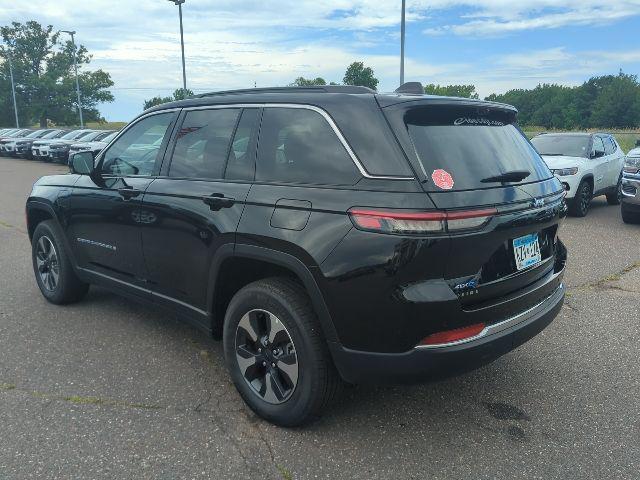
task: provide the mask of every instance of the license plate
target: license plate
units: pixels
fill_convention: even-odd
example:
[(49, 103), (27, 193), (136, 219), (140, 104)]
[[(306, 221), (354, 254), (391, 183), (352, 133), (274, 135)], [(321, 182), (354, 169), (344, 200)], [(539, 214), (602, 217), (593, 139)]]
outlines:
[(529, 267), (538, 263), (541, 261), (541, 255), (538, 238), (538, 234), (531, 234), (526, 236), (520, 237), (513, 240), (514, 253), (517, 269), (519, 271)]

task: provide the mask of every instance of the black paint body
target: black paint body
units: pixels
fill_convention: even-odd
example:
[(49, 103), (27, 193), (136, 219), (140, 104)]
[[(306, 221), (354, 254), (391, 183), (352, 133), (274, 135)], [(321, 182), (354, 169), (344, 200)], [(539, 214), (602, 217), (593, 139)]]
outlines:
[[(395, 381), (416, 380), (477, 367), (521, 344), (550, 323), (563, 301), (562, 277), (567, 253), (557, 235), (560, 222), (566, 213), (560, 182), (550, 175), (545, 181), (467, 191), (427, 193), (422, 186), (426, 179), (406, 131), (400, 124), (403, 110), (417, 105), (438, 105), (448, 102), (504, 109), (508, 106), (461, 100), (388, 95), (309, 92), (305, 93), (263, 93), (211, 96), (168, 104), (144, 113), (173, 109), (176, 113), (151, 176), (103, 177), (71, 174), (45, 177), (36, 182), (27, 203), (29, 233), (41, 219), (53, 218), (63, 230), (77, 272), (83, 279), (174, 310), (206, 330), (215, 331), (222, 321), (229, 290), (241, 287), (237, 279), (255, 280), (272, 272), (297, 277), (309, 293), (340, 373), (349, 381)], [(214, 181), (171, 178), (166, 175), (182, 109), (249, 104), (253, 107), (276, 103), (306, 104), (323, 109), (333, 120), (368, 172), (414, 178), (410, 180), (359, 177), (352, 186), (298, 185), (248, 181)], [(499, 212), (480, 230), (467, 233), (416, 236), (373, 233), (356, 229), (346, 211), (355, 206), (423, 211), (495, 207)], [(433, 351), (413, 349), (428, 334), (482, 322), (492, 325), (531, 309), (545, 301), (544, 312), (513, 329), (472, 344)], [(515, 272), (511, 240), (535, 232), (539, 235), (544, 260), (536, 268)], [(461, 295), (453, 287), (473, 277), (479, 282), (472, 295)], [(231, 199), (230, 204), (217, 209), (205, 201), (211, 195)], [(248, 150), (255, 160), (259, 139), (256, 133)], [(535, 206), (533, 200), (543, 198), (543, 205)], [(95, 160), (99, 165), (107, 147)]]

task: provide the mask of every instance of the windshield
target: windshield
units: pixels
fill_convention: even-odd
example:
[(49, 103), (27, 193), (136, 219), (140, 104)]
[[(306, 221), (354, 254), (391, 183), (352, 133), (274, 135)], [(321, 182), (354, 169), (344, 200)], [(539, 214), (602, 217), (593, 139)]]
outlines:
[(100, 136), (103, 132), (95, 131), (90, 131), (83, 135), (79, 135), (76, 139), (81, 139), (84, 141), (91, 141), (95, 139)]
[(78, 138), (83, 134), (85, 134), (89, 132), (88, 130), (74, 130), (76, 131), (72, 131), (61, 137), (59, 137), (63, 140), (70, 140)]
[(99, 140), (102, 142), (108, 143), (115, 138), (118, 133), (119, 132), (112, 132), (107, 136)]
[(588, 135), (553, 135), (545, 134), (534, 137), (531, 141), (534, 146), (541, 155), (552, 156), (559, 156), (580, 157), (589, 158), (589, 147), (590, 139)]
[(53, 130), (42, 137), (40, 138), (45, 139), (55, 138), (61, 134), (61, 132), (57, 130)]
[(12, 132), (6, 136), (8, 137), (12, 137), (12, 138), (16, 137), (20, 137), (25, 135), (28, 131), (24, 130), (18, 130), (16, 131)]
[(39, 138), (44, 135), (47, 131), (34, 131), (24, 137), (26, 138)]
[(551, 173), (535, 150), (515, 124), (515, 115), (510, 111), (492, 110), (455, 106), (416, 108), (408, 111), (405, 116), (405, 122), (410, 136), (429, 182), (427, 186), (431, 191), (448, 190), (466, 190), (499, 186), (503, 182), (490, 179), (511, 172), (524, 172), (524, 176), (518, 180), (507, 180), (512, 183), (529, 183), (551, 178)]

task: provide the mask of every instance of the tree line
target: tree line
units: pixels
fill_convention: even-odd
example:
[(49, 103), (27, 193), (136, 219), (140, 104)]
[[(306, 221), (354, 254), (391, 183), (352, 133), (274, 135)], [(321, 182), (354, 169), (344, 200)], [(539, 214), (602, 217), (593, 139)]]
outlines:
[[(536, 126), (551, 129), (569, 130), (595, 128), (636, 128), (640, 126), (640, 84), (637, 76), (620, 72), (616, 75), (608, 75), (592, 77), (581, 85), (572, 87), (556, 84), (541, 84), (532, 89), (512, 89), (503, 94), (490, 94), (485, 100), (510, 104), (519, 109), (519, 124), (526, 126)], [(424, 87), (425, 94), (479, 99), (475, 85), (450, 85), (428, 84)], [(366, 67), (370, 71), (364, 80), (357, 75), (344, 78), (343, 84), (368, 86), (375, 89), (378, 82), (370, 68)], [(308, 79), (299, 76), (292, 84), (298, 86), (325, 85), (326, 81), (322, 78)], [(362, 63), (358, 62), (358, 66), (352, 70), (357, 73), (363, 69)]]

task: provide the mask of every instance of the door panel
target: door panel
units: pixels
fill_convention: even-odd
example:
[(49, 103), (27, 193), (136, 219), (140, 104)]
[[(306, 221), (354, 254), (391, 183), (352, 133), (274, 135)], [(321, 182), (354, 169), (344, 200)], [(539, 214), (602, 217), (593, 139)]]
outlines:
[(185, 304), (203, 313), (209, 310), (206, 302), (211, 260), (220, 246), (234, 243), (236, 231), (253, 178), (255, 159), (255, 139), (259, 109), (219, 108), (217, 109), (187, 111), (177, 132), (171, 162), (163, 168), (163, 175), (151, 184), (144, 197), (143, 205), (146, 212), (150, 212), (152, 220), (142, 226), (142, 239), (145, 261), (149, 273), (148, 286), (155, 292), (170, 298), (166, 301)]
[(149, 218), (141, 207), (144, 193), (153, 180), (153, 176), (158, 170), (176, 114), (175, 112), (163, 112), (145, 117), (133, 122), (96, 161), (96, 171), (92, 176), (81, 175), (66, 203), (66, 234), (77, 255), (79, 266), (124, 281), (138, 285), (142, 284), (147, 276), (141, 246), (140, 225)]
[[(606, 155), (598, 158), (591, 158), (590, 161), (593, 167), (594, 177), (594, 192), (597, 192), (607, 187), (608, 175), (608, 158)], [(593, 142), (592, 153), (598, 150), (605, 151), (604, 144), (601, 137), (593, 136)]]
[[(234, 242), (236, 230), (251, 184), (184, 180), (161, 178), (153, 182), (144, 196), (144, 211), (151, 215), (152, 220), (142, 226), (142, 238), (150, 288), (157, 292), (187, 303), (201, 310), (207, 310), (206, 302), (209, 268), (213, 255), (220, 246)], [(229, 206), (222, 205), (214, 199), (228, 200)], [(212, 206), (206, 201), (213, 196)]]
[(91, 177), (82, 175), (75, 185), (67, 203), (67, 234), (76, 254), (79, 266), (118, 278), (125, 281), (137, 283), (146, 276), (140, 245), (140, 236), (139, 219), (141, 215), (142, 194), (151, 182), (151, 178), (121, 177), (105, 179), (103, 183), (96, 183)]

